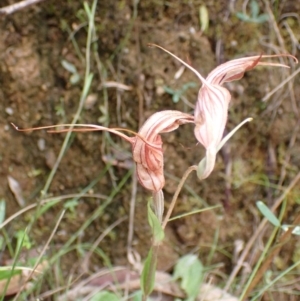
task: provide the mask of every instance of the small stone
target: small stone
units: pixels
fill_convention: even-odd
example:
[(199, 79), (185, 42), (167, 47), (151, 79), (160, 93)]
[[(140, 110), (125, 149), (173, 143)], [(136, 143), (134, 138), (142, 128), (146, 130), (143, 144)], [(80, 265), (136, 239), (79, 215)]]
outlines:
[(189, 29), (190, 33), (194, 35), (196, 33), (196, 29), (194, 27), (190, 27)]
[(88, 110), (92, 109), (97, 101), (97, 97), (98, 98), (96, 93), (92, 93), (94, 94), (89, 94), (86, 99), (84, 104), (84, 108), (87, 110)]
[(6, 109), (5, 107), (5, 112), (9, 115), (13, 115), (14, 112), (12, 108), (11, 107), (7, 107)]
[(40, 151), (44, 151), (46, 147), (45, 139), (41, 138), (40, 138), (37, 143), (38, 148)]
[(56, 161), (56, 156), (53, 150), (48, 150), (45, 155), (46, 161), (46, 165), (51, 169), (53, 168)]

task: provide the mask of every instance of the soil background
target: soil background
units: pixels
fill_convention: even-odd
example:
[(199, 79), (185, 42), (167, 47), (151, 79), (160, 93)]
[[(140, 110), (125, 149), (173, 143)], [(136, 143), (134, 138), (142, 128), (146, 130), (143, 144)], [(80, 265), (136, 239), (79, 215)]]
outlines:
[[(275, 19), (262, 23), (244, 22), (235, 15), (245, 9), (244, 1), (140, 1), (116, 0), (112, 1), (99, 1), (95, 18), (96, 38), (93, 42), (91, 56), (91, 72), (95, 75), (78, 123), (99, 124), (136, 131), (151, 114), (161, 110), (179, 110), (192, 113), (201, 83), (193, 73), (186, 69), (179, 78), (175, 76), (182, 66), (175, 59), (158, 49), (148, 47), (148, 42), (161, 45), (192, 65), (204, 76), (219, 64), (231, 59), (258, 54), (290, 53), (299, 57), (299, 20), (300, 4), (296, 1), (257, 1), (262, 13), (272, 12)], [(298, 173), (300, 164), (299, 123), (299, 110), (300, 81), (299, 76), (265, 101), (261, 100), (297, 68), (289, 59), (282, 61), (292, 65), (290, 69), (266, 67), (247, 72), (243, 79), (226, 85), (232, 95), (226, 133), (247, 117), (254, 117), (253, 121), (242, 127), (219, 153), (215, 169), (209, 178), (200, 182), (194, 173), (189, 177), (179, 198), (173, 216), (214, 205), (221, 205), (217, 209), (178, 219), (168, 224), (166, 241), (159, 257), (159, 270), (171, 271), (178, 258), (190, 252), (196, 253), (208, 269), (208, 276), (215, 283), (222, 286), (235, 265), (238, 253), (237, 244), (247, 242), (262, 218), (254, 204), (260, 199), (270, 207)], [(44, 197), (41, 191), (60, 151), (65, 134), (51, 134), (44, 131), (18, 132), (11, 126), (11, 122), (22, 128), (70, 123), (78, 107), (84, 78), (87, 23), (82, 1), (69, 0), (65, 1), (48, 0), (7, 16), (0, 16), (0, 197), (6, 202), (6, 218), (21, 209), (8, 183), (8, 175), (19, 183), (26, 206)], [(92, 244), (107, 227), (122, 217), (128, 217), (135, 177), (124, 178), (133, 167), (129, 145), (117, 137), (99, 132), (74, 133), (47, 193), (48, 197), (80, 193), (93, 182), (92, 187), (86, 192), (96, 197), (81, 197), (65, 215), (48, 251), (51, 255), (63, 245), (111, 194), (121, 181), (125, 181), (101, 216), (92, 222), (77, 238), (76, 242)], [(167, 208), (183, 173), (191, 165), (198, 164), (205, 153), (194, 137), (192, 125), (183, 125), (178, 131), (163, 135), (165, 158), (166, 185), (164, 189)], [(137, 184), (133, 247), (142, 259), (146, 256), (150, 241), (150, 233), (146, 216), (146, 205), (150, 194)], [(128, 218), (103, 238), (100, 247), (112, 265), (127, 265)], [(60, 202), (38, 218), (30, 233), (35, 249), (45, 244), (64, 205)], [(291, 223), (299, 211), (300, 189), (299, 185), (288, 195), (284, 223)], [(281, 252), (275, 270), (280, 270), (292, 263), (299, 243), (296, 237)], [(83, 256), (77, 249), (61, 259), (64, 274), (75, 273), (73, 266)], [(14, 244), (14, 232), (25, 227), (32, 213), (28, 212), (11, 223), (5, 228)], [(200, 30), (199, 7), (205, 4), (208, 12), (209, 26), (205, 33)], [(108, 265), (101, 256), (93, 256), (91, 272)], [(71, 84), (71, 74), (63, 65), (63, 61), (68, 62), (80, 77), (77, 83)], [(181, 99), (174, 103), (174, 93), (183, 91)], [(2, 255), (3, 263), (10, 258), (5, 250)], [(14, 1), (1, 0), (1, 8)], [(264, 243), (262, 237), (257, 243), (258, 250)], [(245, 10), (250, 14), (249, 4)]]

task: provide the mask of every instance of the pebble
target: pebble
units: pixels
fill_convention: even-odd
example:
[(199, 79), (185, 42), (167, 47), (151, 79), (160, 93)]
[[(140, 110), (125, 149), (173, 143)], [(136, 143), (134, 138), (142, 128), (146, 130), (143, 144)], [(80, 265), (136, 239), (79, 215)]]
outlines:
[(6, 109), (5, 107), (5, 112), (9, 115), (13, 115), (14, 112), (12, 108), (11, 107), (7, 107)]
[(40, 151), (44, 151), (46, 147), (46, 144), (45, 139), (41, 138), (40, 138), (37, 143), (38, 148)]

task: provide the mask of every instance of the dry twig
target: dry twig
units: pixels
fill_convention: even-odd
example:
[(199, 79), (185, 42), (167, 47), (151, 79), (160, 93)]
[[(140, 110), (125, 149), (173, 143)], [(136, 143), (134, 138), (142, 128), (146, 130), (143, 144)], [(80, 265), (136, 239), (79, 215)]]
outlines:
[(20, 10), (25, 8), (28, 6), (41, 2), (45, 0), (25, 0), (2, 8), (0, 8), (0, 16), (1, 14), (5, 15), (9, 15)]

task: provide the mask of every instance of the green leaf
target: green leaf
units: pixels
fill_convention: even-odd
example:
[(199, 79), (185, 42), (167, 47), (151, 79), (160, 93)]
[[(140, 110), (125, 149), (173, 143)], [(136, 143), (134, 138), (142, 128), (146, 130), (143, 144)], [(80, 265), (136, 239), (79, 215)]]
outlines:
[[(12, 270), (12, 267), (7, 267), (6, 271), (5, 269), (1, 269), (0, 272), (0, 280), (8, 279), (15, 275), (20, 274), (21, 274), (21, 270)], [(3, 268), (5, 268), (4, 266)]]
[(93, 301), (118, 301), (121, 299), (114, 294), (108, 291), (102, 291), (97, 293), (90, 299), (88, 300)]
[(17, 242), (16, 253), (19, 250), (23, 247), (29, 250), (32, 248), (32, 243), (31, 245), (30, 239), (26, 231), (22, 230), (20, 230), (15, 233), (16, 240), (17, 238)]
[(209, 14), (206, 6), (205, 5), (201, 5), (199, 9), (199, 18), (200, 22), (201, 32), (204, 32), (208, 30), (209, 24)]
[(52, 201), (48, 202), (41, 206), (41, 207), (37, 213), (36, 216), (36, 218), (39, 218), (41, 216), (50, 209), (58, 203), (61, 201), (58, 199), (53, 199)]
[(181, 279), (181, 288), (185, 291), (187, 295), (191, 300), (196, 298), (199, 292), (200, 286), (203, 280), (203, 266), (199, 259), (194, 254), (188, 254), (179, 259), (175, 267), (174, 277), (177, 281), (177, 279)]
[(132, 295), (130, 300), (135, 301), (142, 301), (142, 296), (143, 294), (141, 290), (134, 292)]
[(2, 224), (5, 219), (6, 205), (5, 201), (6, 200), (2, 199), (0, 201), (0, 224)]
[(163, 87), (165, 92), (171, 95), (172, 95), (172, 101), (175, 103), (179, 102), (180, 99), (183, 94), (190, 88), (198, 87), (196, 86), (198, 85), (194, 82), (189, 82), (185, 84), (184, 84), (181, 89), (177, 90), (173, 90), (173, 89), (167, 86), (165, 86)]
[(263, 14), (259, 15), (260, 10), (258, 2), (256, 0), (252, 0), (250, 4), (251, 12), (251, 17), (241, 12), (236, 13), (236, 16), (241, 20), (245, 22), (258, 23), (263, 23), (269, 20), (269, 16), (267, 14)]
[(197, 85), (195, 82), (189, 82), (185, 84), (182, 86), (182, 91), (184, 92), (190, 88), (194, 88), (198, 86)]
[(86, 97), (88, 94), (93, 78), (93, 74), (91, 73), (90, 73), (85, 80), (84, 85), (84, 87), (82, 93), (82, 97), (85, 98), (86, 98)]
[(77, 73), (77, 70), (75, 66), (71, 63), (65, 60), (62, 60), (61, 63), (64, 68), (69, 72), (74, 74)]
[[(132, 301), (140, 301), (144, 300), (143, 297), (143, 292), (140, 290), (134, 292), (130, 295), (130, 299), (128, 300)], [(147, 300), (145, 301), (153, 301), (153, 299), (151, 298), (147, 298)], [(125, 299), (127, 300), (129, 299)]]
[(38, 213), (39, 213), (38, 217), (39, 217), (49, 210), (61, 201), (60, 200), (58, 197), (58, 199), (54, 199), (42, 205), (42, 208), (40, 209)]
[(153, 252), (153, 248), (151, 248), (148, 254), (144, 264), (143, 270), (141, 276), (141, 288), (145, 296), (149, 296), (153, 290), (155, 282), (155, 276), (157, 261), (156, 255)]
[(154, 241), (153, 244), (155, 245), (162, 241), (164, 238), (164, 232), (160, 223), (157, 217), (154, 213), (151, 208), (151, 203), (149, 200), (148, 205), (148, 220), (150, 227), (151, 227)]
[(77, 199), (73, 199), (71, 200), (70, 200), (66, 202), (65, 201), (64, 208), (67, 209), (68, 209), (73, 213), (75, 212), (77, 205), (78, 207), (79, 201)]
[(171, 88), (167, 86), (165, 86), (163, 87), (165, 92), (171, 95), (172, 95), (177, 92)]
[(255, 203), (256, 204), (258, 208), (264, 217), (272, 224), (276, 227), (280, 227), (280, 222), (276, 216), (273, 213), (263, 202), (259, 201)]
[(247, 15), (243, 13), (239, 12), (236, 13), (237, 18), (238, 18), (243, 21), (248, 22), (250, 19), (251, 18)]
[(256, 19), (258, 17), (260, 9), (258, 4), (256, 0), (252, 0), (250, 4), (251, 10), (251, 15), (253, 19)]
[(174, 103), (178, 103), (180, 99), (181, 93), (174, 93), (172, 99)]
[(92, 12), (90, 8), (88, 3), (86, 1), (82, 4), (84, 5), (84, 9), (88, 17), (89, 20), (92, 16)]
[(256, 22), (259, 23), (263, 23), (269, 20), (269, 15), (265, 14), (263, 14), (259, 15), (256, 19)]

